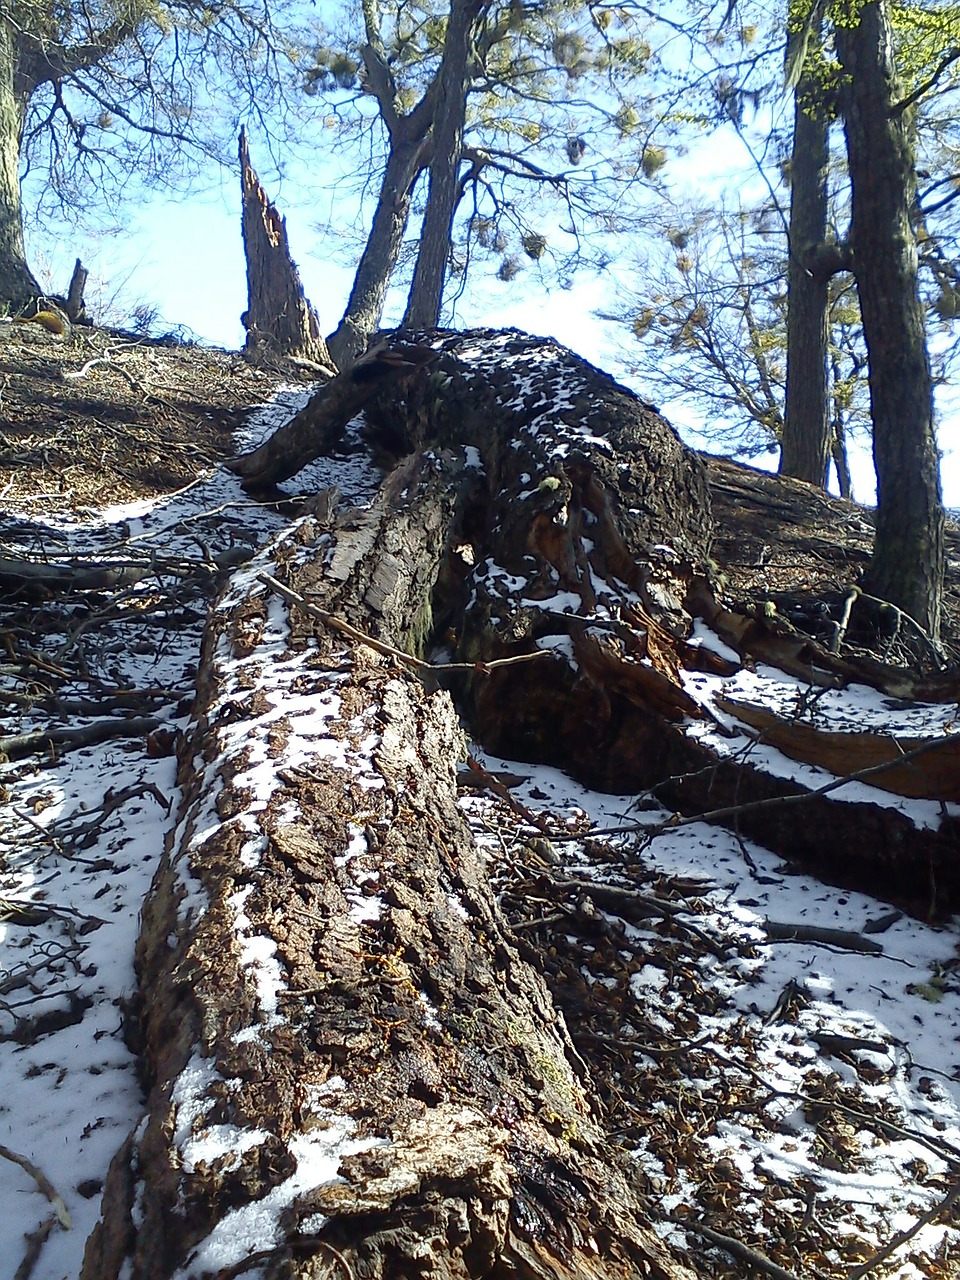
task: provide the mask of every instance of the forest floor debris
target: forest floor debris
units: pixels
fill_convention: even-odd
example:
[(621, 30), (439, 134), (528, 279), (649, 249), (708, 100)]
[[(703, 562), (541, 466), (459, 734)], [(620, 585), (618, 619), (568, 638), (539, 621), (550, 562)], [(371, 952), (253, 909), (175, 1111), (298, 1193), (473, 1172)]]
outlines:
[[(668, 1240), (706, 1275), (737, 1277), (750, 1254), (801, 1276), (949, 1277), (960, 1261), (960, 966), (957, 921), (928, 926), (866, 896), (822, 885), (727, 831), (703, 824), (601, 840), (588, 832), (635, 821), (637, 797), (589, 793), (558, 772), (477, 754), (483, 770), (508, 782), (498, 795), (467, 779), (463, 806), (490, 861), (519, 944), (545, 971), (603, 1103), (609, 1129), (632, 1154), (653, 1210), (670, 1220)], [(74, 342), (10, 331), (0, 341), (3, 382), (0, 465), (3, 553), (68, 564), (145, 556), (151, 571), (133, 584), (87, 590), (72, 597), (10, 600), (3, 609), (0, 684), (3, 734), (48, 733), (46, 749), (3, 765), (0, 774), (0, 1234), (6, 1258), (41, 1280), (76, 1275), (111, 1157), (139, 1115), (141, 1101), (126, 1012), (134, 986), (132, 958), (139, 909), (176, 811), (173, 752), (190, 705), (202, 625), (211, 590), (286, 521), (277, 510), (251, 501), (217, 463), (233, 451), (229, 432), (275, 380), (227, 354), (84, 332)], [(830, 604), (869, 545), (869, 514), (798, 485), (720, 462), (710, 464), (719, 521), (717, 549), (732, 595), (759, 608), (770, 598), (785, 612), (817, 594)], [(288, 485), (288, 495), (336, 484), (357, 504), (370, 496), (358, 454), (349, 449)], [(56, 746), (53, 730), (131, 716), (151, 720), (133, 736)], [(947, 651), (958, 652), (960, 537), (952, 528)], [(282, 394), (250, 430), (266, 432), (303, 399), (298, 388)], [(868, 935), (880, 950), (847, 945)], [(737, 1261), (723, 1239), (747, 1251)], [(787, 696), (771, 677), (770, 698)], [(551, 842), (556, 829), (578, 838)]]

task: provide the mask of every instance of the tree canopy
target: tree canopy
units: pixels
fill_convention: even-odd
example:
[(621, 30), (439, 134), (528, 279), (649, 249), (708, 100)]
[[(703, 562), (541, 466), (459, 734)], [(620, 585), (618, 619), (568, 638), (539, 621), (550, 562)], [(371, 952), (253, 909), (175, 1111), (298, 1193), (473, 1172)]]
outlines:
[(23, 175), (42, 176), (36, 211), (101, 217), (130, 184), (159, 181), (179, 189), (203, 161), (231, 154), (238, 120), (250, 113), (274, 134), (280, 117), (281, 92), (296, 45), (295, 4), (267, 5), (255, 0), (232, 0), (213, 6), (193, 0), (112, 0), (56, 5), (44, 0), (1, 0), (0, 5), (0, 300), (15, 308), (40, 291), (24, 257), (20, 184)]

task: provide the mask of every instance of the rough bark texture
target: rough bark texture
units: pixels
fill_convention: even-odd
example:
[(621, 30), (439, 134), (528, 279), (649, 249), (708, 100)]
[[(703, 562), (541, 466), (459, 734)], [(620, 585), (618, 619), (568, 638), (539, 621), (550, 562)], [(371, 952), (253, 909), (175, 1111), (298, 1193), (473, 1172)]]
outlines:
[(248, 283), (248, 307), (242, 318), (247, 334), (245, 351), (252, 360), (294, 357), (309, 360), (332, 370), (332, 362), (321, 332), (317, 316), (304, 293), (297, 269), (289, 250), (285, 221), (268, 198), (251, 164), (245, 131), (241, 130), (239, 142), (242, 200), (242, 227)]
[(331, 450), (340, 438), (348, 422), (371, 400), (382, 393), (387, 383), (414, 376), (435, 360), (437, 354), (431, 349), (398, 342), (386, 351), (383, 344), (377, 344), (347, 370), (322, 387), (297, 414), (260, 447), (230, 464), (249, 490), (267, 488), (293, 476), (314, 458)]
[(877, 488), (877, 530), (874, 554), (866, 581), (867, 590), (909, 612), (933, 637), (938, 634), (944, 569), (943, 523), (938, 454), (933, 427), (932, 387), (922, 309), (917, 288), (917, 248), (909, 217), (915, 190), (914, 158), (904, 116), (894, 108), (899, 96), (892, 56), (893, 40), (887, 1), (861, 4), (857, 25), (836, 27), (836, 48), (846, 79), (843, 108), (852, 191), (852, 233), (857, 284), (868, 358)]
[(65, 311), (70, 321), (74, 323), (83, 323), (88, 321), (84, 295), (89, 273), (83, 266), (81, 259), (77, 258), (71, 277), (65, 301)]
[[(292, 619), (285, 637), (280, 604), (253, 587), (248, 573), (221, 604), (208, 633), (193, 731), (180, 756), (185, 798), (177, 833), (145, 909), (138, 958), (142, 995), (142, 1048), (150, 1090), (148, 1116), (114, 1163), (104, 1201), (108, 1215), (88, 1245), (83, 1280), (239, 1274), (252, 1215), (278, 1207), (251, 1263), (267, 1276), (304, 1277), (645, 1277), (668, 1280), (690, 1277), (646, 1226), (636, 1190), (597, 1126), (583, 1069), (540, 979), (514, 950), (455, 802), (455, 765), (464, 748), (451, 701), (371, 651)], [(446, 455), (416, 453), (394, 472), (373, 511), (348, 517), (328, 536), (307, 523), (280, 545), (271, 568), (318, 603), (400, 645), (417, 648), (433, 581), (450, 546), (459, 541), (458, 514), (478, 475), (452, 450)], [(304, 706), (329, 706), (329, 732), (303, 754), (292, 695)], [(298, 673), (275, 712), (261, 682), (287, 666)], [(271, 955), (276, 978), (257, 977), (253, 952)], [(310, 1177), (311, 1163), (331, 1152), (328, 1170)]]
[(41, 293), (39, 285), (27, 266), (23, 238), (19, 168), (21, 139), (27, 98), (20, 80), (18, 39), (13, 26), (8, 20), (0, 19), (0, 302), (13, 311), (22, 309)]
[[(146, 1117), (114, 1162), (104, 1197), (104, 1220), (89, 1242), (82, 1280), (197, 1280), (245, 1273), (300, 1278), (551, 1280), (690, 1277), (649, 1229), (648, 1209), (600, 1124), (588, 1076), (538, 974), (517, 954), (455, 801), (456, 765), (464, 750), (450, 691), (492, 749), (559, 763), (617, 792), (653, 788), (677, 812), (804, 793), (800, 786), (717, 758), (688, 731), (703, 712), (680, 684), (681, 664), (729, 663), (685, 644), (695, 609), (744, 654), (831, 679), (830, 659), (723, 610), (703, 577), (712, 522), (703, 467), (652, 408), (555, 343), (512, 333), (406, 334), (400, 350), (436, 350), (436, 368), (384, 386), (364, 410), (368, 440), (398, 458), (371, 509), (347, 509), (326, 529), (307, 519), (236, 576), (208, 626), (193, 724), (180, 752), (181, 816), (146, 907), (138, 950), (140, 1046), (149, 1096)], [(873, 804), (835, 806), (822, 796), (797, 816), (790, 804), (728, 818), (783, 852), (820, 863), (836, 878), (841, 850), (858, 876), (891, 871), (938, 909), (959, 889), (956, 826), (925, 834)], [(262, 570), (369, 637), (420, 655), (440, 636), (472, 667), (414, 675), (387, 656), (287, 608), (262, 588)], [(545, 646), (552, 654), (515, 667), (487, 668), (491, 659), (535, 654)]]
[(810, 255), (825, 241), (827, 226), (828, 119), (810, 107), (808, 79), (802, 77), (795, 97), (793, 146), (791, 160), (788, 286), (786, 395), (779, 472), (825, 487), (829, 442), (827, 404), (828, 274), (811, 268)]
[(428, 193), (414, 275), (403, 324), (410, 327), (429, 328), (439, 324), (444, 284), (449, 262), (453, 221), (458, 200), (460, 170), (473, 29), (478, 16), (486, 6), (486, 0), (452, 0), (447, 21), (436, 111)]

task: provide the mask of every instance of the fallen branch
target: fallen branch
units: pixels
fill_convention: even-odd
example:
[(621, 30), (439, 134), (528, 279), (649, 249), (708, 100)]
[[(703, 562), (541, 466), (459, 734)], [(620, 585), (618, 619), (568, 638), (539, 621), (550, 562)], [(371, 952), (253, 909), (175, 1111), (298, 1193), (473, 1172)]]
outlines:
[[(669, 818), (656, 823), (632, 823), (618, 827), (600, 828), (576, 834), (553, 831), (549, 832), (549, 839), (557, 841), (567, 841), (641, 833), (651, 838), (669, 831), (698, 823), (709, 823), (782, 805), (802, 803), (833, 792), (851, 783), (863, 780), (909, 762), (919, 756), (947, 744), (954, 745), (952, 737), (926, 741), (917, 747), (894, 758), (830, 781), (816, 788), (789, 795), (779, 795), (705, 811), (689, 816), (674, 813)], [(655, 794), (657, 786), (650, 789)], [(676, 781), (667, 778), (665, 782)]]
[(500, 798), (524, 821), (543, 833), (549, 832), (549, 823), (515, 798), (509, 788), (472, 756), (467, 755), (467, 764), (472, 774), (476, 776), (480, 783)]
[(56, 1217), (60, 1224), (66, 1231), (72, 1227), (71, 1217), (65, 1203), (50, 1181), (38, 1167), (26, 1157), (0, 1143), (0, 1157), (18, 1165), (33, 1178), (39, 1188), (53, 1207)]
[(633, 890), (573, 877), (563, 878), (552, 878), (552, 882), (558, 889), (573, 890), (585, 893), (599, 905), (623, 914), (628, 911), (633, 913), (635, 918), (648, 918), (655, 917), (671, 919), (682, 929), (695, 937), (716, 956), (721, 959), (727, 958), (727, 949), (703, 930), (686, 920), (679, 920), (678, 916), (691, 914), (689, 907), (682, 907), (658, 898)]
[(715, 1245), (739, 1260), (764, 1271), (776, 1280), (800, 1280), (795, 1273), (784, 1268), (763, 1254), (751, 1248), (738, 1239), (717, 1231), (703, 1223), (671, 1214), (664, 1214), (665, 1218), (687, 1230), (699, 1235), (710, 1243)]
[(767, 920), (761, 925), (770, 940), (793, 942), (806, 942), (821, 943), (848, 951), (871, 955), (880, 955), (884, 953), (882, 945), (853, 931), (810, 925), (792, 924)]
[(268, 574), (260, 573), (256, 578), (283, 598), (308, 615), (322, 622), (328, 627), (385, 655), (396, 659), (419, 673), (430, 672), (449, 672), (453, 671), (486, 674), (495, 669), (524, 663), (551, 656), (550, 650), (539, 650), (533, 653), (475, 663), (432, 663), (381, 641), (333, 614), (321, 609)]
[(955, 1183), (945, 1196), (934, 1206), (917, 1220), (911, 1227), (898, 1233), (880, 1250), (865, 1262), (856, 1267), (848, 1273), (847, 1280), (859, 1280), (873, 1270), (919, 1233), (922, 1228), (936, 1221), (960, 1199), (960, 1183)]
[(20, 1264), (13, 1276), (13, 1280), (30, 1280), (42, 1249), (56, 1221), (55, 1216), (51, 1215), (38, 1226), (35, 1231), (25, 1233), (24, 1237), (27, 1242), (27, 1248)]
[(94, 745), (117, 738), (145, 737), (164, 723), (159, 717), (139, 717), (130, 719), (118, 718), (97, 721), (79, 728), (52, 728), (19, 735), (0, 737), (0, 754), (8, 760), (19, 759), (29, 755), (55, 749), (70, 750), (80, 747)]

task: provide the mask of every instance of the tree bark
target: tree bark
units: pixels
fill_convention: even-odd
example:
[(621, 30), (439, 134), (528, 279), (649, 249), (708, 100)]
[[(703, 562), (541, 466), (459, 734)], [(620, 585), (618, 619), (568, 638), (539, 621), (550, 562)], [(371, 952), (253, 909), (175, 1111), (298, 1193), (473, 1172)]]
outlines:
[(65, 312), (72, 323), (88, 323), (84, 295), (89, 273), (83, 266), (80, 258), (77, 257), (65, 300)]
[(815, 90), (808, 76), (802, 76), (795, 93), (794, 130), (791, 163), (788, 282), (786, 393), (779, 473), (825, 487), (829, 442), (827, 404), (828, 294), (829, 275), (811, 265), (811, 253), (825, 243), (827, 227), (828, 120), (815, 103)]
[(459, 174), (462, 152), (472, 34), (478, 17), (485, 7), (487, 0), (451, 0), (444, 45), (434, 129), (434, 138), (429, 173), (429, 187), (414, 275), (403, 325), (415, 329), (431, 329), (439, 324), (443, 293), (450, 258), (453, 222), (459, 197)]
[(0, 18), (0, 302), (10, 311), (20, 311), (41, 293), (40, 286), (27, 266), (23, 234), (19, 166), (22, 135), (27, 97), (19, 72), (20, 53), (17, 36), (10, 22)]
[(887, 0), (861, 4), (856, 27), (836, 26), (836, 48), (845, 78), (843, 110), (852, 193), (852, 235), (859, 300), (868, 355), (874, 456), (877, 478), (877, 528), (874, 554), (864, 583), (868, 591), (908, 612), (935, 639), (939, 632), (944, 566), (944, 522), (933, 420), (932, 382), (917, 280), (917, 249), (909, 215), (915, 192), (915, 161), (903, 114), (897, 111), (898, 89), (892, 52), (893, 41)]
[[(87, 1247), (83, 1280), (232, 1276), (258, 1262), (264, 1275), (307, 1278), (494, 1277), (693, 1280), (652, 1232), (626, 1162), (604, 1138), (583, 1067), (538, 975), (518, 957), (455, 801), (455, 764), (464, 746), (450, 700), (370, 649), (285, 610), (258, 588), (240, 584), (221, 604), (206, 637), (194, 727), (180, 760), (185, 797), (176, 834), (145, 908), (138, 952), (143, 1055), (150, 1090), (148, 1115), (111, 1167), (103, 1220)], [(417, 651), (424, 639), (431, 592), (482, 478), (464, 449), (414, 453), (392, 473), (372, 511), (342, 520), (332, 538), (304, 525), (275, 548), (269, 567), (311, 600), (396, 645)], [(263, 731), (272, 744), (264, 755), (255, 743)]]
[(337, 328), (327, 339), (327, 346), (339, 369), (347, 369), (362, 353), (380, 326), (387, 292), (396, 267), (409, 216), (413, 190), (424, 167), (429, 150), (428, 136), (425, 131), (422, 136), (409, 139), (392, 136), (387, 163), (370, 232), (360, 260), (346, 310)]
[(241, 130), (239, 137), (242, 201), (242, 227), (248, 283), (248, 307), (242, 319), (247, 332), (245, 349), (249, 358), (256, 361), (290, 357), (305, 359), (332, 370), (332, 364), (315, 311), (305, 296), (297, 268), (290, 255), (285, 222), (267, 196), (251, 164), (245, 130)]
[[(82, 1280), (225, 1280), (258, 1266), (265, 1277), (466, 1280), (691, 1280), (649, 1227), (651, 1215), (617, 1146), (605, 1135), (590, 1078), (538, 973), (519, 957), (455, 800), (456, 762), (465, 752), (449, 690), (490, 749), (557, 763), (616, 792), (656, 788), (673, 813), (727, 804), (738, 828), (842, 875), (842, 857), (858, 858), (861, 877), (887, 859), (912, 886), (959, 888), (955, 832), (919, 834), (902, 815), (867, 804), (832, 805), (785, 780), (716, 757), (689, 729), (705, 715), (683, 686), (679, 668), (715, 660), (685, 643), (695, 607), (731, 643), (768, 661), (762, 626), (739, 631), (703, 583), (712, 525), (704, 467), (652, 408), (555, 343), (512, 333), (432, 334), (438, 357), (433, 373), (386, 384), (364, 409), (366, 438), (400, 459), (370, 509), (347, 508), (328, 530), (304, 520), (233, 579), (205, 634), (196, 708), (180, 754), (181, 811), (145, 909), (137, 954), (141, 1058), (149, 1094), (146, 1116), (111, 1166), (101, 1223), (88, 1244)], [(411, 667), (261, 590), (263, 572), (370, 639), (421, 657), (441, 635), (469, 668)], [(789, 805), (741, 814), (740, 803), (803, 796), (803, 822)], [(796, 648), (797, 665), (829, 669), (829, 657)], [(534, 656), (537, 662), (491, 668), (492, 658)]]

